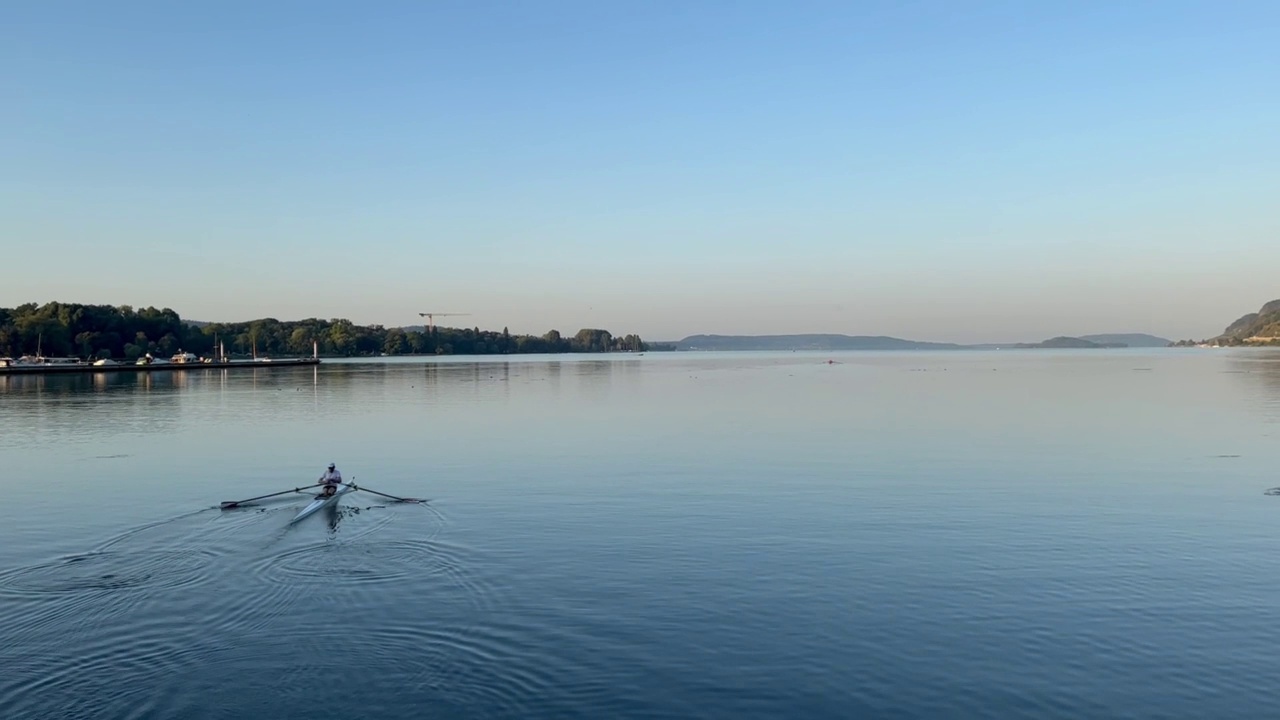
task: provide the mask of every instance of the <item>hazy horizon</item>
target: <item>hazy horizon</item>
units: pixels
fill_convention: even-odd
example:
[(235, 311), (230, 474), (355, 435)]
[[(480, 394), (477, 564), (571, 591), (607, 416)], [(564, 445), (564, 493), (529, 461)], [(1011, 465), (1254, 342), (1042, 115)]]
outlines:
[[(1105, 335), (1145, 334), (1170, 340), (1207, 339), (1219, 334), (1220, 330), (1187, 337), (1177, 337), (1141, 329), (1119, 330), (1082, 330), (1078, 332), (1031, 331), (1020, 337), (997, 335), (993, 338), (979, 339), (959, 334), (954, 337), (936, 337), (916, 336), (899, 332), (868, 332), (853, 330), (802, 330), (724, 332), (717, 329), (682, 332), (678, 335), (641, 335), (646, 342), (675, 342), (688, 337), (701, 335), (738, 336), (829, 335), (864, 336), (884, 336), (913, 341), (978, 345), (1008, 343), (1037, 342), (1057, 337), (1075, 337)], [(167, 307), (177, 312), (183, 320), (201, 323), (240, 323), (270, 318), (283, 322), (294, 322), (315, 318), (325, 320), (344, 318), (361, 325), (381, 325), (385, 327), (425, 327), (425, 317), (413, 322), (385, 323), (374, 321), (363, 322), (346, 315), (285, 317), (267, 314), (250, 317), (220, 318), (197, 317), (186, 314), (181, 308), (161, 303), (138, 303), (90, 302), (81, 300), (51, 299), (46, 302), (118, 305), (129, 305), (137, 309), (150, 305), (159, 308)], [(440, 327), (469, 328), (474, 326), (491, 331), (506, 328), (513, 334), (543, 335), (552, 329), (569, 335), (585, 328), (600, 328), (618, 335), (637, 332), (629, 328), (615, 328), (599, 325), (549, 325), (541, 329), (534, 327), (517, 327), (499, 322), (495, 325), (461, 321), (457, 317), (436, 318), (435, 324)], [(1, 303), (0, 307), (13, 307)]]
[(419, 311), (470, 313), (436, 323), (538, 334), (594, 327), (665, 341), (696, 334), (837, 333), (965, 343), (1033, 341), (1057, 335), (1142, 332), (1174, 339), (1207, 338), (1279, 294), (1280, 224), (1272, 207), (1280, 158), (1274, 38), (1280, 7), (1266, 3), (1056, 7), (1012, 4), (726, 4), (633, 8), (577, 2), (501, 7), (468, 3), (211, 7), (80, 3), (11, 7), (0, 30), (1, 94), (11, 100), (0, 114), (0, 228), (10, 272), (0, 287), (0, 306), (52, 301), (167, 306), (192, 320), (347, 318), (359, 324), (419, 325)]
[[(1091, 326), (1083, 319), (1071, 319), (1070, 313), (1046, 314), (1043, 324), (1037, 325), (1037, 318), (1008, 314), (1018, 321), (1006, 325), (1012, 330), (991, 329), (981, 333), (969, 331), (963, 324), (967, 319), (957, 315), (947, 315), (963, 325), (954, 329), (927, 334), (928, 325), (909, 322), (895, 328), (879, 322), (871, 329), (866, 326), (832, 328), (801, 320), (788, 327), (782, 309), (771, 314), (778, 319), (765, 329), (757, 328), (750, 320), (726, 322), (718, 326), (688, 329), (670, 333), (640, 331), (637, 326), (656, 326), (651, 320), (630, 325), (593, 320), (589, 313), (564, 313), (560, 317), (577, 317), (577, 321), (557, 322), (549, 316), (541, 324), (536, 320), (519, 324), (505, 320), (500, 310), (490, 313), (482, 323), (475, 312), (462, 317), (436, 317), (436, 326), (463, 328), (478, 327), (483, 330), (499, 330), (505, 327), (513, 334), (542, 335), (551, 330), (569, 334), (585, 328), (601, 328), (617, 335), (637, 333), (647, 341), (674, 341), (696, 335), (731, 335), (744, 336), (830, 334), (854, 336), (886, 336), (915, 341), (964, 344), (1035, 342), (1061, 336), (1078, 337), (1087, 335), (1144, 334), (1172, 340), (1201, 340), (1217, 336), (1231, 323), (1247, 313), (1255, 312), (1266, 302), (1280, 298), (1278, 289), (1276, 298), (1258, 302), (1201, 331), (1182, 334), (1162, 332), (1158, 328), (1140, 327)], [(17, 298), (6, 302), (0, 301), (0, 307), (14, 307), (21, 304), (54, 302), (120, 306), (170, 308), (185, 320), (204, 323), (237, 323), (270, 318), (285, 322), (294, 322), (314, 318), (327, 320), (343, 317), (358, 325), (381, 325), (385, 327), (425, 326), (427, 321), (423, 316), (394, 322), (342, 312), (287, 315), (260, 311), (234, 316), (203, 315), (189, 312), (186, 304), (160, 302), (139, 297), (133, 300), (93, 299), (72, 292), (66, 297)], [(529, 317), (529, 308), (524, 308), (510, 316)], [(832, 308), (832, 314), (846, 314), (842, 308)], [(0, 288), (0, 299), (10, 294)], [(240, 302), (237, 307), (249, 307), (248, 303)], [(910, 331), (913, 326), (921, 328), (920, 332)]]

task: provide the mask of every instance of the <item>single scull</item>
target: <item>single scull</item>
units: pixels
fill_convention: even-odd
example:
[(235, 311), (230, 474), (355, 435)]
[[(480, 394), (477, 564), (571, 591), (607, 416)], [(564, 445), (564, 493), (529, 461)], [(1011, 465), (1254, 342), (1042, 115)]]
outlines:
[(330, 504), (336, 503), (341, 496), (356, 489), (353, 485), (342, 484), (337, 489), (333, 495), (327, 495), (320, 493), (291, 520), (290, 523), (295, 523), (326, 506)]

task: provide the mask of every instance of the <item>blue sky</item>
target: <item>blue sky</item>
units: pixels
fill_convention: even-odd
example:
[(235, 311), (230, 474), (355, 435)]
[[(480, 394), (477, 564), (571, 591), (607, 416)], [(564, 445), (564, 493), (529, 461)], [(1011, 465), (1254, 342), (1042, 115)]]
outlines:
[(346, 317), (360, 323), (410, 324), (424, 311), (471, 313), (462, 323), (534, 333), (591, 326), (664, 340), (694, 333), (844, 332), (935, 340), (1002, 341), (1115, 330), (1202, 338), (1280, 294), (1280, 4), (1259, 2), (786, 2), (297, 2), (144, 3), (32, 2), (6, 5), (0, 35), (0, 238), (6, 264), (0, 306), (53, 300), (169, 306), (195, 319)]

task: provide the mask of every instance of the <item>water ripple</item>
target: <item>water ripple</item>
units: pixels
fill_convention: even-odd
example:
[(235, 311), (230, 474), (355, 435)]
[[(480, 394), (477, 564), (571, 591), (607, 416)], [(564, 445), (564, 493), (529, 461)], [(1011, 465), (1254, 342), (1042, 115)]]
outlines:
[[(155, 614), (148, 603), (136, 601), (119, 610), (112, 623), (101, 622), (101, 614), (82, 616), (66, 612), (60, 613), (61, 633), (32, 633), (20, 638), (0, 652), (6, 672), (0, 675), (0, 707), (7, 708), (7, 717), (61, 717), (120, 716), (128, 711), (139, 712), (157, 700), (151, 688), (157, 678), (199, 667), (200, 656), (208, 651), (208, 640), (201, 637), (198, 626), (179, 614)], [(115, 605), (98, 596), (98, 608)], [(75, 643), (75, 654), (66, 653), (67, 643)]]
[(375, 542), (359, 538), (345, 543), (311, 544), (262, 557), (252, 564), (251, 573), (257, 584), (264, 588), (283, 586), (293, 588), (309, 585), (340, 586), (349, 591), (361, 593), (379, 586), (403, 582), (408, 579), (427, 580), (437, 576), (466, 591), (473, 606), (483, 609), (490, 606), (491, 590), (471, 572), (474, 562), (465, 548), (436, 540), (422, 538)]
[(175, 588), (196, 585), (207, 581), (209, 576), (204, 571), (216, 555), (202, 548), (187, 548), (182, 550), (100, 551), (64, 557), (53, 561), (15, 569), (0, 574), (0, 597), (20, 600), (35, 595), (84, 593), (99, 590), (119, 590), (145, 588)]
[(464, 629), (437, 628), (421, 625), (388, 628), (374, 633), (379, 651), (386, 662), (405, 657), (415, 658), (407, 688), (428, 693), (447, 703), (463, 707), (483, 707), (489, 712), (504, 713), (513, 717), (528, 716), (533, 702), (557, 693), (559, 673), (552, 658), (543, 651), (532, 651), (521, 642), (529, 629), (500, 626), (473, 627)]

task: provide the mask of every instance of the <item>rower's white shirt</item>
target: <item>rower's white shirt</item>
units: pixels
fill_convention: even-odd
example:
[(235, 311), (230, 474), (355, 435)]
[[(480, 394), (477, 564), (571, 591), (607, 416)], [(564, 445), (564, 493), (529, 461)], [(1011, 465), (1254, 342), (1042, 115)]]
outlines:
[(320, 477), (320, 482), (326, 482), (331, 481), (342, 482), (341, 472), (335, 469), (333, 470), (328, 470)]

